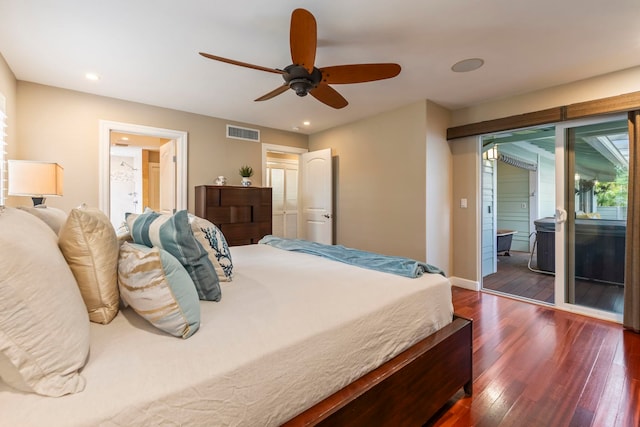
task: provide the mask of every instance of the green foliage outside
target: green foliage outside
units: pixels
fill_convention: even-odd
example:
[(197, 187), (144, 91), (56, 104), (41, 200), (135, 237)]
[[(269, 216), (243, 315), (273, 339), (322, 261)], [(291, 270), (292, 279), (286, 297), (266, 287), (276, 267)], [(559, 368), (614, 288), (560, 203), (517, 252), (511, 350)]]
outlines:
[(597, 205), (605, 207), (623, 206), (627, 206), (627, 199), (628, 189), (627, 185), (628, 181), (628, 169), (618, 168), (615, 181), (609, 182), (598, 182), (595, 187), (595, 194), (597, 198)]

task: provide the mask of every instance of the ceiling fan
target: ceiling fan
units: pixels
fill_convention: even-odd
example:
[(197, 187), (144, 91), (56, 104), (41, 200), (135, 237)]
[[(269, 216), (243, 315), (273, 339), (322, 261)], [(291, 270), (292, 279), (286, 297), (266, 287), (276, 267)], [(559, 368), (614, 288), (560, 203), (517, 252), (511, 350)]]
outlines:
[(299, 96), (310, 94), (319, 101), (333, 108), (339, 109), (348, 105), (347, 100), (328, 84), (342, 84), (366, 82), (380, 80), (395, 77), (400, 73), (401, 69), (400, 65), (393, 63), (381, 63), (342, 65), (318, 68), (314, 65), (316, 53), (317, 39), (317, 27), (315, 18), (309, 11), (299, 8), (292, 11), (290, 29), (290, 47), (292, 64), (282, 69), (264, 67), (201, 52), (199, 54), (207, 58), (240, 66), (283, 75), (284, 84), (255, 100), (262, 101), (270, 99), (283, 93), (290, 88)]

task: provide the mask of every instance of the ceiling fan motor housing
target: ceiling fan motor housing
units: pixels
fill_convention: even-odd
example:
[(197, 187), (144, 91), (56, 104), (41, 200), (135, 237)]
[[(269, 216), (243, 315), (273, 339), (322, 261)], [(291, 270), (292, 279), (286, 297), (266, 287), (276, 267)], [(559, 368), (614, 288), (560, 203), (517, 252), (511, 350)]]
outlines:
[(297, 95), (302, 97), (307, 95), (309, 91), (315, 89), (322, 79), (322, 73), (318, 68), (314, 67), (313, 72), (309, 73), (306, 68), (300, 65), (293, 64), (284, 68), (285, 74), (283, 74), (283, 78), (289, 87), (294, 90)]

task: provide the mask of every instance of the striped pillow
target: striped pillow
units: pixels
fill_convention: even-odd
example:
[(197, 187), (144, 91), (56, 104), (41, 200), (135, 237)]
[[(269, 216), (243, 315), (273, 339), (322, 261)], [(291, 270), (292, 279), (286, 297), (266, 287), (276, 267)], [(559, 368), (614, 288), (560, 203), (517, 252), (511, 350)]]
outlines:
[(188, 214), (186, 210), (181, 210), (173, 215), (161, 214), (151, 211), (135, 216), (131, 215), (126, 218), (134, 243), (141, 244), (150, 247), (156, 246), (167, 251), (177, 259), (185, 268), (191, 277), (201, 300), (220, 301), (221, 293), (218, 276), (206, 250), (196, 238), (188, 221)]
[(121, 296), (124, 302), (146, 320), (159, 329), (177, 337), (187, 338), (198, 330), (200, 323), (200, 309), (198, 295), (190, 276), (177, 259), (163, 249), (125, 242), (121, 247), (118, 265), (118, 282)]

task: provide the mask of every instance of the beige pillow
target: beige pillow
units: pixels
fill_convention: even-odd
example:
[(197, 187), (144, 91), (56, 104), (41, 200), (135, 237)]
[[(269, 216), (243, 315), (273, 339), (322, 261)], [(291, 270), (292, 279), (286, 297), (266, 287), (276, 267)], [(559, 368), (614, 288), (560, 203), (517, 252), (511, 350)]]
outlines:
[(2, 253), (0, 257), (0, 376), (4, 382), (16, 388), (49, 396), (56, 396), (83, 391), (86, 381), (78, 372), (86, 362), (90, 341), (88, 316), (73, 275), (64, 259), (57, 245), (57, 236), (45, 223), (34, 216), (17, 209), (7, 208), (0, 215), (0, 246)]
[(82, 208), (75, 208), (70, 212), (66, 222), (60, 231), (58, 243), (66, 260), (74, 275), (88, 311), (90, 320), (97, 323), (107, 324), (117, 315), (119, 303), (119, 294), (117, 280), (117, 268), (119, 245), (114, 228), (104, 213), (98, 209)]
[(26, 211), (42, 220), (57, 234), (66, 221), (67, 217), (66, 213), (62, 210), (56, 208), (48, 207), (44, 205), (40, 205), (37, 207), (21, 206), (17, 208)]

